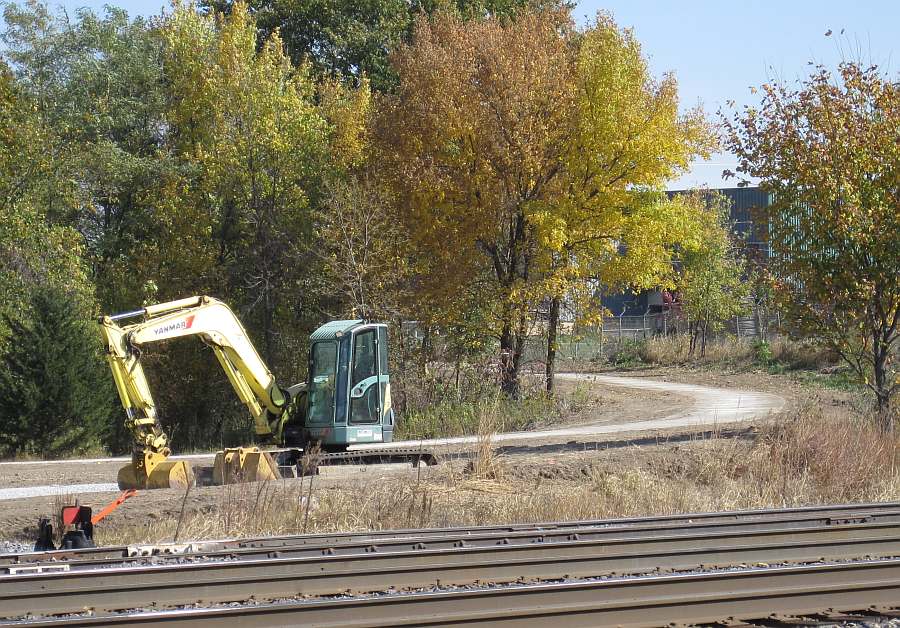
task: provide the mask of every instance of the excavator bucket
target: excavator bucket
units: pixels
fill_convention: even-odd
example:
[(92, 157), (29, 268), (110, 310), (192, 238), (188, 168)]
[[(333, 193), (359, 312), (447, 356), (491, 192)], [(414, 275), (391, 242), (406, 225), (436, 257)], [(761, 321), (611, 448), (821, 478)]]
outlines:
[(143, 460), (137, 459), (130, 464), (119, 469), (117, 481), (121, 490), (134, 489), (177, 488), (182, 490), (194, 483), (194, 474), (189, 462), (182, 460), (176, 461), (168, 460), (162, 455), (146, 451), (143, 455)]
[(250, 448), (228, 448), (216, 454), (213, 470), (213, 484), (218, 485), (245, 482), (267, 481), (281, 479), (281, 475), (274, 459), (268, 452), (261, 451), (256, 447)]

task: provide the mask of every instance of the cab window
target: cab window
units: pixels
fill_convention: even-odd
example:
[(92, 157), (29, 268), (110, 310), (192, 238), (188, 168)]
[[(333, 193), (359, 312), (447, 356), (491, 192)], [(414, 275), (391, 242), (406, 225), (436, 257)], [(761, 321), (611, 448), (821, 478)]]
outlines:
[(376, 329), (369, 329), (358, 334), (354, 337), (351, 378), (351, 407), (350, 420), (354, 423), (374, 423), (379, 421), (380, 415), (379, 390), (377, 379)]
[(388, 356), (387, 331), (386, 327), (378, 327), (378, 341), (379, 347), (378, 347), (380, 366), (380, 375), (385, 376), (389, 374)]
[(312, 350), (310, 370), (309, 399), (309, 420), (313, 422), (332, 422), (334, 415), (335, 386), (336, 376), (335, 372), (337, 355), (337, 345), (333, 342), (328, 341), (315, 343)]

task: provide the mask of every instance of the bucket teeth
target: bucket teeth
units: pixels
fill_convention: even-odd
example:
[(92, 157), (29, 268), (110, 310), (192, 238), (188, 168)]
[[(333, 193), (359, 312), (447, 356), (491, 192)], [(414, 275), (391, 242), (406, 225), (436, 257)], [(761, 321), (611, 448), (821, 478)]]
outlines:
[(261, 451), (256, 447), (250, 448), (231, 448), (218, 452), (215, 459), (213, 470), (213, 484), (218, 485), (245, 482), (267, 481), (281, 479), (277, 464), (268, 452)]

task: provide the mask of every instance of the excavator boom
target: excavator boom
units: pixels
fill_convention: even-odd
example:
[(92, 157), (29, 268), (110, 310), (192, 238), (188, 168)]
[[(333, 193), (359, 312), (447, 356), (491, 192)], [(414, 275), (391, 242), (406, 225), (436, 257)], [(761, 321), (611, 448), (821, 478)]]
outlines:
[[(241, 401), (247, 406), (253, 418), (257, 435), (269, 440), (280, 440), (285, 424), (289, 417), (290, 394), (279, 386), (256, 350), (239, 320), (227, 305), (211, 297), (199, 296), (150, 306), (134, 311), (100, 318), (100, 325), (112, 374), (126, 414), (126, 426), (134, 437), (132, 463), (119, 471), (120, 488), (183, 487), (195, 481), (188, 462), (167, 460), (171, 452), (167, 435), (161, 426), (146, 377), (141, 364), (141, 349), (152, 343), (195, 335), (212, 349)], [(237, 449), (238, 455), (226, 456), (227, 451), (216, 458), (230, 467), (214, 475), (223, 478), (240, 478), (243, 461), (252, 461), (254, 468), (250, 475), (259, 480), (277, 477), (277, 467), (264, 452)], [(123, 326), (120, 322), (138, 317), (144, 320)]]

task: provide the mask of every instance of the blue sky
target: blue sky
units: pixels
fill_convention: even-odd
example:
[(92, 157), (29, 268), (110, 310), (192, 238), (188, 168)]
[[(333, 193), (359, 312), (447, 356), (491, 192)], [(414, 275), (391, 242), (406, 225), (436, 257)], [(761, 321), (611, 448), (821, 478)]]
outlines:
[[(580, 1), (576, 10), (578, 17), (593, 16), (600, 9), (610, 11), (620, 26), (633, 28), (655, 75), (670, 71), (678, 78), (682, 106), (690, 107), (700, 103), (711, 117), (730, 99), (741, 105), (756, 102), (749, 88), (776, 78), (791, 82), (809, 73), (808, 60), (833, 66), (843, 58), (861, 57), (864, 61), (873, 61), (897, 74), (900, 59), (893, 59), (900, 33), (900, 2), (875, 0), (840, 1), (836, 0), (727, 1), (693, 0), (678, 2), (643, 0)], [(721, 180), (722, 169), (735, 166), (733, 155), (714, 155), (708, 164), (698, 163), (683, 177), (670, 183), (671, 190), (706, 184), (712, 187), (735, 185)], [(834, 32), (829, 38), (824, 35), (829, 29)]]
[[(809, 60), (832, 65), (847, 57), (860, 57), (896, 72), (900, 61), (893, 59), (900, 33), (900, 2), (884, 0), (758, 0), (690, 0), (678, 2), (659, 0), (581, 0), (575, 9), (576, 17), (594, 16), (601, 9), (611, 12), (620, 26), (633, 28), (655, 75), (673, 71), (679, 81), (682, 106), (691, 107), (699, 103), (711, 116), (730, 99), (741, 105), (754, 102), (749, 88), (775, 78), (790, 81), (807, 74)], [(701, 185), (735, 185), (721, 181), (721, 170), (734, 165), (734, 156), (718, 154), (707, 163), (695, 163), (690, 172), (669, 184), (671, 189)], [(112, 3), (125, 8), (132, 15), (155, 15), (170, 4), (165, 0), (119, 0)], [(83, 6), (100, 10), (106, 2), (102, 0), (49, 0), (70, 10)], [(824, 35), (829, 29), (833, 31), (831, 38)]]

